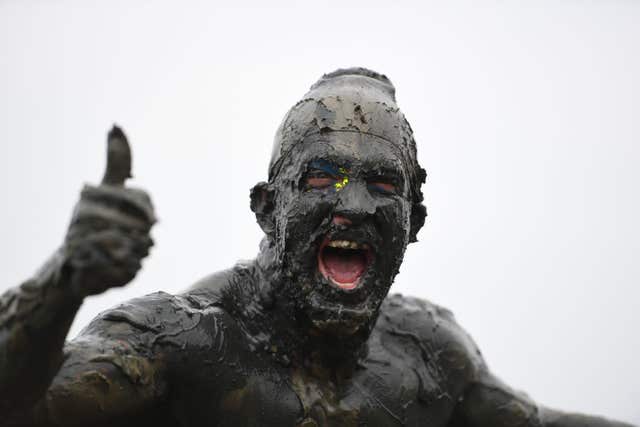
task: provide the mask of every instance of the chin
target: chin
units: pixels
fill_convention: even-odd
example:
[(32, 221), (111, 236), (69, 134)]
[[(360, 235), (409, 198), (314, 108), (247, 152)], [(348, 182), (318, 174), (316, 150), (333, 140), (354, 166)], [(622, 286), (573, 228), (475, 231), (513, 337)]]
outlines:
[(321, 314), (318, 310), (314, 310), (314, 314), (310, 315), (313, 328), (311, 332), (314, 335), (318, 335), (340, 337), (347, 337), (352, 336), (360, 332), (368, 331), (373, 313), (363, 313), (347, 312), (344, 310), (335, 310), (332, 308), (325, 308)]
[[(378, 314), (379, 307), (387, 294), (388, 286), (383, 290), (379, 288), (379, 282), (375, 280), (375, 274), (371, 274), (361, 278), (355, 286), (345, 289), (319, 274), (313, 290), (306, 296), (306, 314), (312, 324), (315, 331), (320, 334), (339, 336), (349, 336), (361, 332), (369, 331)], [(374, 282), (378, 282), (378, 286), (374, 286)]]

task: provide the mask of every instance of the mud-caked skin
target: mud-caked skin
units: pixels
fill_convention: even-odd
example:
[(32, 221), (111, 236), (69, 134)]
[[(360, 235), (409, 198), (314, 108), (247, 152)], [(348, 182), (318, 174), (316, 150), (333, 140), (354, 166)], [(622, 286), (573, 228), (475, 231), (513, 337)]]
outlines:
[(33, 278), (0, 297), (0, 425), (69, 426), (301, 426), (562, 427), (629, 426), (623, 423), (545, 409), (491, 375), (476, 345), (447, 310), (427, 301), (388, 293), (409, 243), (415, 241), (426, 215), (420, 188), (426, 176), (418, 164), (412, 130), (395, 103), (395, 91), (387, 77), (358, 67), (325, 75), (286, 116), (277, 133), (267, 181), (259, 183), (251, 190), (251, 208), (265, 234), (257, 258), (209, 276), (177, 296), (159, 292), (122, 304), (99, 315), (71, 343), (63, 343), (70, 325), (84, 298), (127, 283), (134, 277), (153, 242), (148, 235), (155, 218), (150, 199), (144, 192), (123, 186), (130, 174), (131, 158), (125, 135), (116, 128), (109, 134), (107, 171), (100, 186), (86, 186), (73, 216), (65, 243)]

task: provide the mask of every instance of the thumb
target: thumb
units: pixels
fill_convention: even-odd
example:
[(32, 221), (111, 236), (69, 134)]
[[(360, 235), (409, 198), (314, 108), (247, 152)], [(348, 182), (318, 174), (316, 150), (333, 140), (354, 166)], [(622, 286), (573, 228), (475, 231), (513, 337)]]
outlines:
[(131, 153), (128, 141), (123, 131), (118, 126), (114, 125), (108, 134), (107, 149), (107, 160), (105, 173), (101, 183), (117, 186), (123, 186), (126, 179), (131, 177)]

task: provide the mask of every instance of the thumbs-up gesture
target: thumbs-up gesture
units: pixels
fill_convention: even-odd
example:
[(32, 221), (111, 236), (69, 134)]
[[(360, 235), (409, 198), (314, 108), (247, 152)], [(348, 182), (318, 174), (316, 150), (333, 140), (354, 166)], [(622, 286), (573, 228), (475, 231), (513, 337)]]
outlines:
[(107, 160), (106, 170), (101, 184), (97, 186), (86, 185), (82, 191), (80, 199), (75, 208), (65, 241), (64, 250), (65, 261), (63, 272), (69, 281), (72, 292), (79, 298), (101, 293), (110, 288), (123, 286), (130, 282), (141, 268), (141, 262), (148, 254), (153, 242), (149, 234), (151, 228), (155, 221), (153, 206), (147, 193), (139, 189), (127, 188), (124, 181), (131, 176), (131, 151), (126, 137), (120, 128), (114, 126), (108, 135)]

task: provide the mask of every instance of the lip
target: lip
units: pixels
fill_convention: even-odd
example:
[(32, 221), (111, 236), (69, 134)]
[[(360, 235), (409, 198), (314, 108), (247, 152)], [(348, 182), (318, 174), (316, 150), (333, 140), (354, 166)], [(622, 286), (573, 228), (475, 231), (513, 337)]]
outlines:
[(326, 236), (318, 248), (317, 257), (317, 261), (318, 269), (322, 276), (326, 279), (333, 285), (339, 289), (345, 291), (353, 291), (358, 288), (359, 288), (362, 282), (373, 262), (373, 251), (367, 243), (359, 243), (362, 245), (366, 246), (365, 252), (366, 258), (366, 267), (354, 282), (340, 282), (333, 278), (324, 262), (323, 255), (324, 249), (328, 246), (331, 241), (338, 240), (337, 236), (330, 237)]

